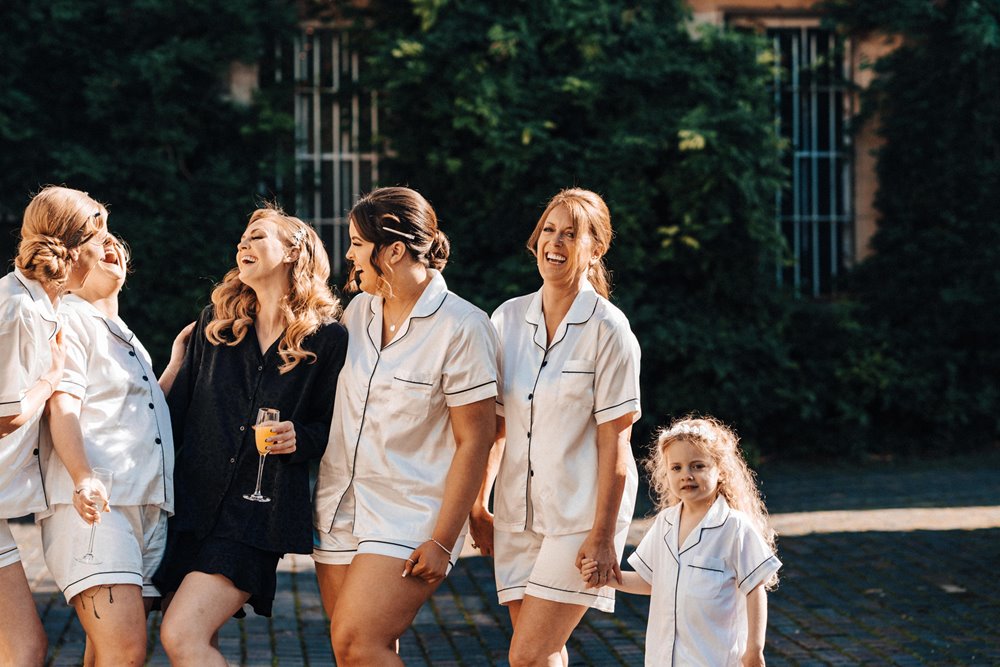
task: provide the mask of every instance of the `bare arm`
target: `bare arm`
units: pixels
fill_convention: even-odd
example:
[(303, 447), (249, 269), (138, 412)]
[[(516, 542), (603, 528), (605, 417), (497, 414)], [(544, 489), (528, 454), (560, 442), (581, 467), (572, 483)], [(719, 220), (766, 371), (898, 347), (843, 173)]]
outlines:
[(741, 666), (746, 667), (761, 667), (765, 666), (764, 653), (765, 634), (767, 621), (767, 600), (764, 585), (760, 584), (751, 591), (747, 596), (748, 637), (746, 650), (741, 659)]
[(91, 493), (106, 498), (106, 493), (91, 484), (92, 471), (86, 454), (84, 441), (79, 419), (82, 402), (79, 398), (64, 392), (56, 392), (49, 402), (49, 423), (54, 449), (69, 473), (76, 490), (84, 489), (85, 492), (73, 494), (73, 506), (88, 524), (100, 519), (99, 505), (91, 499)]
[(483, 483), (471, 510), (470, 517), (470, 531), (475, 546), (476, 544), (484, 556), (493, 556), (493, 515), (489, 509), (489, 502), (490, 494), (497, 476), (505, 447), (505, 419), (500, 416), (496, 416), (496, 434), (494, 443), (490, 451)]
[(179, 332), (172, 343), (170, 359), (166, 367), (159, 376), (158, 381), (161, 389), (165, 395), (169, 395), (171, 389), (174, 381), (183, 363), (189, 338), (197, 322), (191, 322)]
[(449, 408), (453, 432), (456, 442), (456, 450), (446, 478), (442, 507), (430, 540), (419, 547), (414, 551), (404, 570), (404, 576), (411, 573), (433, 584), (441, 580), (446, 574), (450, 556), (446, 551), (452, 548), (459, 535), (481, 486), (496, 428), (495, 399), (491, 397), (470, 404)]
[(0, 438), (5, 437), (30, 421), (39, 411), (43, 409), (62, 378), (66, 355), (66, 351), (62, 340), (62, 334), (60, 330), (54, 339), (50, 341), (50, 348), (52, 359), (50, 367), (28, 390), (23, 396), (22, 401), (23, 410), (20, 414), (0, 417)]
[(629, 440), (634, 413), (629, 413), (611, 421), (597, 426), (598, 470), (596, 512), (593, 527), (579, 550), (575, 565), (579, 570), (584, 557), (598, 561), (597, 577), (599, 585), (606, 585), (613, 577), (621, 582), (621, 572), (614, 544), (614, 536), (618, 513), (626, 481), (628, 456), (631, 446)]

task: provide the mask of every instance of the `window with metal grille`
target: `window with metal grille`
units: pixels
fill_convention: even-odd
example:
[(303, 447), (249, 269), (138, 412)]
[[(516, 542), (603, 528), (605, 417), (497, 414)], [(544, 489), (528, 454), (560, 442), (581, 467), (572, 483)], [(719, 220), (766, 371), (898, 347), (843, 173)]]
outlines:
[[(372, 189), (378, 180), (378, 154), (375, 143), (378, 135), (378, 93), (364, 90), (359, 84), (361, 61), (357, 50), (352, 49), (347, 33), (339, 30), (306, 26), (292, 45), (293, 56), (295, 147), (294, 151), (295, 215), (315, 226), (330, 256), (332, 273), (339, 274), (344, 268), (344, 254), (349, 244), (347, 214), (359, 195)], [(279, 52), (277, 61), (283, 60)]]
[(801, 295), (824, 296), (836, 291), (838, 279), (853, 260), (852, 172), (849, 134), (846, 129), (850, 99), (847, 87), (850, 75), (845, 43), (828, 29), (804, 27), (770, 27), (766, 32), (778, 65), (773, 83), (774, 110), (781, 135), (790, 143), (785, 158), (790, 179), (787, 187), (777, 192), (775, 201), (777, 222), (788, 244), (790, 256), (776, 268), (778, 284), (792, 286)]

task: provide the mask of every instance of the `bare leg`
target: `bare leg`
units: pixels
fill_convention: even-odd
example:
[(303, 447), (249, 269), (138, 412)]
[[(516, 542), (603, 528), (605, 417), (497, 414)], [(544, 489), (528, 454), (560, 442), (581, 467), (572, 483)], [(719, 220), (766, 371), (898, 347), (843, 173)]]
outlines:
[(234, 613), (249, 599), (249, 594), (236, 588), (230, 580), (222, 575), (191, 572), (184, 579), (169, 603), (160, 630), (160, 638), (171, 664), (177, 667), (189, 666), (194, 667), (226, 667), (227, 663), (213, 641), (219, 630)]
[(513, 602), (508, 605), (514, 629), (509, 656), (510, 667), (566, 667), (568, 663), (568, 655), (565, 644), (587, 610), (586, 606), (555, 602), (526, 595), (522, 601)]
[(416, 577), (401, 578), (404, 560), (376, 554), (360, 554), (354, 558), (339, 593), (332, 622), (333, 635), (332, 640), (337, 661), (340, 667), (398, 665), (403, 664), (394, 650), (398, 639), (411, 624), (422, 604), (428, 599), (439, 584), (431, 585)]
[(112, 667), (120, 665), (143, 665), (146, 655), (146, 638), (145, 611), (140, 586), (119, 584), (97, 586), (86, 590), (73, 598), (72, 604), (87, 635), (87, 645), (84, 664), (90, 659), (95, 667)]
[(318, 584), (324, 609), (328, 618), (332, 619), (338, 596), (350, 565), (332, 565), (316, 562), (315, 567)]
[(0, 650), (0, 664), (34, 666), (43, 664), (46, 658), (47, 640), (21, 563), (17, 562), (0, 569)]

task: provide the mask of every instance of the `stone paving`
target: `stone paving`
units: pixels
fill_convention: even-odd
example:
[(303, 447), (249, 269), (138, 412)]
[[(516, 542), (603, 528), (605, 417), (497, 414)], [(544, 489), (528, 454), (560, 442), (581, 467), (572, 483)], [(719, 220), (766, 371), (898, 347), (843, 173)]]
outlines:
[[(934, 466), (866, 466), (853, 469), (766, 467), (761, 477), (775, 525), (780, 531), (779, 554), (785, 564), (779, 589), (769, 596), (768, 665), (1000, 665), (1000, 460), (990, 455), (974, 465), (956, 461)], [(510, 626), (505, 609), (497, 606), (490, 559), (466, 556), (459, 563), (401, 640), (400, 653), (406, 665), (505, 665)], [(272, 619), (253, 616), (226, 624), (220, 636), (220, 646), (232, 666), (333, 665), (324, 616), (310, 558), (295, 556), (282, 560)], [(615, 615), (589, 612), (569, 643), (570, 665), (642, 665), (648, 597), (620, 595)], [(84, 636), (75, 615), (55, 589), (41, 561), (36, 530), (32, 524), (14, 525), (50, 643), (49, 665), (80, 665)], [(169, 664), (157, 642), (158, 613), (150, 619), (150, 665)], [(644, 523), (636, 521), (634, 533), (640, 536)]]

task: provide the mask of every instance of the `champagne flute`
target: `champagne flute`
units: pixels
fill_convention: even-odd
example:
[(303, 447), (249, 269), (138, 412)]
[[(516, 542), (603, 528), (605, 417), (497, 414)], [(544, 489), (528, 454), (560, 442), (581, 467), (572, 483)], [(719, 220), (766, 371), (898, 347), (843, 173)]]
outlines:
[[(103, 486), (106, 499), (110, 498), (113, 479), (113, 470), (97, 467), (92, 470), (91, 479)], [(102, 560), (94, 556), (94, 543), (97, 523), (96, 521), (91, 524), (91, 529), (87, 553), (82, 556), (75, 557), (76, 561), (87, 564), (100, 564)], [(104, 505), (101, 511), (106, 511), (108, 506), (108, 501), (104, 501)]]
[(270, 498), (261, 494), (261, 479), (265, 458), (269, 452), (267, 448), (270, 444), (265, 439), (276, 434), (270, 426), (280, 420), (279, 410), (272, 408), (259, 408), (255, 428), (255, 443), (259, 456), (259, 463), (255, 491), (251, 494), (244, 494), (242, 498), (256, 502), (270, 502)]

